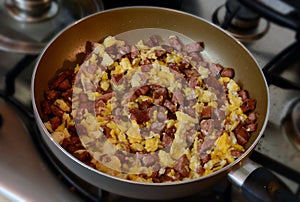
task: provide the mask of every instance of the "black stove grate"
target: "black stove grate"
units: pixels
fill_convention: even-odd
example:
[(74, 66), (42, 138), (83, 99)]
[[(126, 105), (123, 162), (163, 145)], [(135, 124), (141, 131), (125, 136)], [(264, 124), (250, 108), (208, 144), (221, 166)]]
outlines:
[(279, 76), (282, 71), (288, 66), (299, 66), (300, 62), (299, 54), (300, 48), (300, 42), (298, 39), (297, 41), (293, 43), (282, 51), (271, 60), (263, 69), (264, 74), (269, 85), (272, 84), (284, 89), (300, 90), (300, 83), (295, 83), (283, 77)]

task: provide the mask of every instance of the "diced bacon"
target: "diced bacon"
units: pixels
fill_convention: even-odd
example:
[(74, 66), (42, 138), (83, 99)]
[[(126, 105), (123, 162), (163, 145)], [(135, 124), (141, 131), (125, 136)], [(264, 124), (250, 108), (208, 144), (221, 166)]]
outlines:
[(141, 110), (134, 108), (130, 109), (129, 108), (130, 118), (133, 120), (137, 121), (138, 124), (142, 124), (150, 120), (150, 118), (149, 113), (145, 110)]
[(181, 51), (183, 46), (181, 42), (180, 41), (177, 36), (170, 36), (169, 38), (169, 42), (170, 46), (177, 50), (177, 51)]
[(159, 37), (157, 35), (154, 35), (150, 36), (148, 41), (145, 43), (150, 47), (152, 47), (160, 45), (159, 44)]
[(247, 132), (246, 128), (242, 127), (238, 128), (235, 131), (236, 136), (237, 140), (237, 142), (241, 145), (245, 145), (248, 141), (250, 137), (249, 133)]
[(215, 76), (214, 77), (218, 76), (224, 67), (219, 64), (211, 63), (213, 64), (209, 65), (209, 68), (211, 72), (211, 76)]
[(235, 73), (234, 70), (235, 69), (229, 68), (223, 68), (220, 73), (222, 77), (228, 77), (232, 79), (233, 78)]
[(199, 52), (203, 50), (204, 48), (204, 43), (202, 42), (193, 42), (191, 43), (190, 43), (185, 46), (186, 50), (188, 53), (195, 52)]
[(175, 170), (180, 173), (181, 177), (188, 177), (189, 173), (189, 169), (188, 164), (189, 166), (189, 161), (186, 155), (185, 154), (181, 156), (177, 161), (174, 167)]
[(241, 108), (244, 113), (254, 110), (256, 107), (256, 100), (252, 99), (246, 99), (241, 106)]
[(170, 101), (169, 100), (165, 100), (164, 105), (166, 108), (167, 106), (167, 110), (168, 108), (171, 112), (175, 112), (177, 109), (176, 105)]

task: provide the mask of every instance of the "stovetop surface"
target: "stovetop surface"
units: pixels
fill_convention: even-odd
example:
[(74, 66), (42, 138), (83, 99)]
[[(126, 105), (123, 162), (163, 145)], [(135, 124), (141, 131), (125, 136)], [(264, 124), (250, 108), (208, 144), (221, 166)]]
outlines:
[[(83, 201), (87, 200), (69, 187), (65, 185), (44, 161), (43, 156), (39, 154), (39, 150), (33, 146), (34, 143), (30, 136), (24, 124), (11, 106), (1, 100), (0, 103), (0, 112), (3, 117), (3, 125), (0, 130), (0, 201), (27, 201), (38, 201), (48, 199), (51, 201)], [(271, 85), (270, 88), (270, 115), (268, 124), (263, 136), (255, 150), (299, 172), (300, 164), (300, 152), (294, 148), (285, 134), (282, 125), (290, 106), (294, 104), (296, 100), (300, 98), (300, 93), (296, 90), (287, 90)], [(252, 43), (244, 44), (250, 51), (261, 67), (263, 67), (276, 55), (282, 50), (295, 41), (295, 32), (271, 23), (269, 32), (262, 38)], [(211, 21), (211, 17), (216, 8), (224, 4), (225, 1), (217, 0), (205, 1), (207, 0), (182, 0), (182, 10), (204, 18)], [(31, 76), (34, 65), (34, 60), (21, 74), (16, 83), (16, 90), (15, 97), (30, 108), (31, 98), (30, 88)], [(25, 56), (23, 54), (19, 54), (0, 51), (0, 89), (3, 89), (3, 76), (19, 61)], [(300, 70), (292, 66), (281, 72), (282, 76), (296, 83), (300, 83)], [(294, 192), (298, 189), (298, 185), (294, 182), (286, 178), (282, 178)]]

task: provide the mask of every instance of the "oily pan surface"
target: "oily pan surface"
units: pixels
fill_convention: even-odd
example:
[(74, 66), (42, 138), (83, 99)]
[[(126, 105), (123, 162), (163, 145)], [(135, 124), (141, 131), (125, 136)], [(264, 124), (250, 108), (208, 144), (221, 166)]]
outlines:
[(238, 43), (216, 28), (197, 18), (178, 12), (167, 10), (148, 8), (133, 8), (131, 9), (122, 9), (100, 13), (81, 21), (69, 28), (58, 36), (47, 48), (41, 57), (37, 67), (33, 85), (34, 89), (34, 99), (36, 107), (39, 108), (45, 89), (47, 89), (48, 82), (52, 79), (58, 69), (60, 69), (65, 60), (74, 61), (78, 53), (83, 52), (86, 41), (99, 41), (110, 35), (116, 35), (129, 30), (146, 27), (155, 27), (173, 30), (181, 33), (191, 38), (196, 41), (204, 41), (206, 46), (205, 48), (211, 59), (216, 63), (220, 63), (225, 66), (231, 66), (235, 68), (235, 80), (250, 92), (252, 98), (256, 99), (258, 104), (256, 110), (260, 114), (257, 131), (252, 136), (246, 147), (252, 147), (244, 154), (247, 155), (254, 145), (253, 144), (263, 127), (267, 112), (268, 101), (265, 82), (255, 62), (243, 48)]

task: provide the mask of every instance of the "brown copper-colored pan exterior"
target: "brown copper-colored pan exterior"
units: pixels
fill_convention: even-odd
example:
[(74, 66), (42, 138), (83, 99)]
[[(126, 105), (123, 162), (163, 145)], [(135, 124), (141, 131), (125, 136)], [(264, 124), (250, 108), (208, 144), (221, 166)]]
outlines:
[[(83, 19), (73, 24), (56, 36), (48, 45), (40, 56), (35, 69), (32, 82), (32, 97), (35, 116), (43, 139), (51, 150), (56, 156), (69, 170), (88, 182), (100, 188), (111, 192), (130, 197), (146, 199), (162, 199), (179, 197), (199, 192), (208, 188), (223, 178), (234, 168), (241, 166), (243, 161), (250, 153), (254, 148), (258, 142), (266, 125), (267, 121), (269, 106), (269, 97), (267, 85), (261, 70), (256, 62), (248, 51), (237, 41), (220, 29), (206, 21), (195, 16), (178, 11), (161, 8), (147, 7), (132, 7), (105, 11), (93, 15)], [(182, 34), (196, 41), (204, 41), (206, 51), (214, 62), (222, 64), (222, 65), (235, 68), (235, 80), (251, 93), (249, 95), (257, 100), (257, 111), (259, 115), (257, 131), (252, 136), (247, 145), (247, 150), (238, 160), (222, 169), (210, 175), (195, 180), (173, 183), (157, 184), (141, 183), (119, 179), (97, 171), (85, 165), (66, 152), (59, 144), (55, 143), (48, 131), (46, 129), (40, 117), (40, 103), (43, 98), (44, 92), (47, 88), (48, 83), (62, 66), (65, 60), (74, 61), (77, 54), (84, 51), (86, 41), (98, 41), (110, 35), (116, 35), (120, 33), (139, 28), (159, 28), (171, 30)]]

